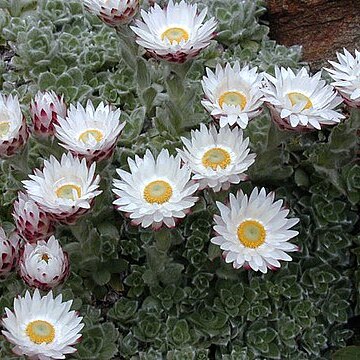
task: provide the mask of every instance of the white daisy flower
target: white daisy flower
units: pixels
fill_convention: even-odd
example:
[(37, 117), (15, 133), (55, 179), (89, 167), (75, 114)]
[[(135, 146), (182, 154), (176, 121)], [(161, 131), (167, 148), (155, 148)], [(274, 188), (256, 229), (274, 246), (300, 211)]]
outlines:
[(39, 240), (45, 239), (52, 235), (54, 231), (54, 227), (53, 223), (51, 219), (45, 212), (41, 210), (35, 202), (26, 194), (22, 192), (18, 192), (18, 199), (14, 203), (13, 217), (18, 232), (22, 237), (26, 241), (31, 243), (36, 242)]
[(224, 258), (227, 263), (233, 263), (234, 268), (249, 267), (256, 271), (267, 272), (267, 268), (273, 269), (281, 267), (279, 260), (291, 261), (293, 259), (286, 253), (298, 250), (298, 247), (288, 242), (288, 240), (298, 235), (298, 232), (289, 229), (299, 222), (298, 218), (287, 219), (289, 211), (281, 208), (283, 203), (282, 199), (274, 202), (274, 193), (266, 194), (265, 188), (260, 190), (255, 187), (250, 196), (245, 195), (240, 190), (236, 196), (230, 193), (230, 201), (229, 206), (216, 202), (221, 214), (214, 216), (215, 224), (214, 229), (218, 235), (211, 239), (212, 243), (220, 246), (224, 253)]
[(110, 105), (105, 105), (102, 101), (95, 110), (91, 101), (89, 99), (85, 108), (79, 103), (75, 106), (71, 105), (66, 119), (62, 118), (58, 118), (58, 125), (55, 124), (56, 131), (55, 136), (61, 141), (60, 145), (70, 151), (75, 155), (86, 158), (89, 161), (99, 161), (107, 158), (111, 156), (116, 146), (116, 143), (121, 132), (125, 125), (125, 122), (121, 123), (119, 119), (121, 112), (119, 109), (113, 111)]
[(16, 264), (18, 259), (19, 247), (19, 237), (13, 234), (8, 238), (3, 230), (0, 226), (0, 279), (5, 276), (14, 268)]
[(330, 74), (331, 77), (336, 81), (331, 84), (340, 92), (343, 97), (345, 101), (349, 106), (356, 107), (360, 107), (360, 52), (355, 49), (355, 57), (348, 51), (344, 47), (344, 54), (341, 53), (337, 53), (338, 62), (332, 61), (328, 62), (334, 67), (331, 69), (326, 69)]
[(53, 235), (47, 241), (41, 240), (34, 244), (26, 243), (20, 257), (19, 266), (20, 264), (20, 275), (29, 287), (36, 287), (43, 290), (48, 290), (55, 287), (63, 282), (68, 277), (70, 268), (69, 265), (69, 261), (67, 253), (63, 251), (59, 243)]
[(39, 91), (31, 102), (30, 108), (30, 112), (32, 117), (33, 124), (33, 128), (34, 132), (38, 135), (47, 136), (52, 136), (54, 133), (54, 124), (58, 122), (58, 117), (65, 117), (67, 109), (64, 100), (63, 96), (59, 96), (53, 91), (49, 91), (41, 92)]
[(116, 27), (120, 25), (126, 24), (130, 22), (137, 13), (139, 8), (139, 0), (83, 0), (85, 8), (91, 13), (99, 17), (99, 19), (109, 26)]
[(18, 297), (14, 299), (14, 312), (5, 307), (6, 316), (2, 320), (3, 329), (2, 333), (9, 342), (15, 345), (13, 352), (19, 356), (25, 355), (34, 360), (65, 359), (65, 355), (74, 353), (77, 350), (73, 346), (80, 341), (81, 337), (80, 331), (83, 327), (82, 318), (74, 311), (70, 311), (72, 300), (63, 303), (61, 294), (54, 298), (51, 290), (46, 296), (41, 297), (38, 289), (36, 289), (32, 297), (28, 291), (26, 291), (25, 297)]
[(118, 210), (128, 213), (134, 224), (140, 225), (145, 228), (151, 225), (155, 228), (161, 227), (163, 223), (168, 227), (175, 227), (175, 219), (184, 218), (189, 209), (194, 205), (198, 198), (193, 196), (199, 185), (190, 180), (191, 172), (189, 168), (181, 165), (181, 160), (180, 156), (170, 156), (168, 150), (162, 150), (156, 160), (151, 152), (147, 150), (143, 159), (136, 155), (134, 160), (128, 158), (130, 173), (120, 169), (116, 169), (121, 180), (114, 180), (114, 187), (113, 191), (118, 197), (114, 202)]
[(265, 76), (268, 80), (262, 90), (264, 94), (264, 98), (271, 111), (273, 119), (282, 128), (290, 130), (304, 130), (304, 131), (316, 129), (320, 130), (322, 125), (333, 125), (339, 122), (345, 117), (334, 109), (343, 101), (332, 86), (326, 84), (325, 80), (321, 80), (321, 73), (319, 72), (312, 77), (304, 67), (296, 75), (291, 69), (279, 68), (275, 67), (275, 77), (265, 73)]
[(260, 89), (262, 75), (257, 72), (257, 67), (250, 69), (248, 65), (242, 68), (237, 60), (232, 68), (228, 62), (224, 68), (219, 64), (216, 66), (215, 73), (206, 67), (206, 74), (208, 75), (203, 77), (202, 84), (206, 99), (202, 100), (202, 104), (205, 108), (215, 118), (220, 120), (220, 126), (223, 127), (227, 124), (231, 126), (237, 124), (242, 128), (246, 128), (249, 120), (258, 115), (261, 111), (261, 107), (263, 104), (262, 97), (263, 95)]
[(90, 209), (95, 197), (101, 193), (98, 189), (100, 179), (99, 175), (95, 176), (96, 163), (88, 167), (85, 159), (81, 160), (73, 156), (70, 154), (63, 154), (60, 163), (55, 157), (51, 156), (49, 160), (44, 160), (44, 167), (42, 171), (36, 169), (33, 175), (29, 175), (31, 180), (25, 180), (23, 183), (31, 199), (36, 202), (41, 209), (50, 215), (53, 219), (70, 224), (75, 222), (77, 218), (85, 213)]
[(254, 163), (256, 154), (250, 154), (249, 143), (249, 138), (243, 139), (243, 133), (241, 129), (235, 128), (232, 130), (227, 126), (217, 131), (213, 125), (208, 129), (204, 124), (200, 124), (200, 130), (191, 131), (191, 140), (181, 137), (182, 141), (185, 146), (183, 150), (178, 151), (184, 162), (188, 164), (194, 174), (192, 179), (199, 181), (199, 190), (209, 187), (215, 191), (226, 190), (230, 187), (230, 184), (236, 184), (246, 179), (245, 171)]
[(0, 157), (6, 156), (10, 156), (17, 152), (21, 148), (23, 147), (27, 140), (29, 135), (24, 116), (23, 117), (17, 95), (15, 96), (9, 95), (7, 96), (0, 94)]
[(199, 14), (197, 12), (197, 5), (187, 4), (184, 0), (176, 4), (171, 0), (163, 10), (156, 4), (147, 11), (142, 10), (141, 13), (143, 21), (136, 20), (136, 26), (131, 27), (138, 37), (136, 42), (145, 48), (152, 56), (172, 62), (182, 63), (189, 59), (196, 57), (200, 52), (210, 44), (210, 40), (214, 37), (217, 24), (216, 20), (213, 18), (203, 23), (207, 12), (207, 7)]

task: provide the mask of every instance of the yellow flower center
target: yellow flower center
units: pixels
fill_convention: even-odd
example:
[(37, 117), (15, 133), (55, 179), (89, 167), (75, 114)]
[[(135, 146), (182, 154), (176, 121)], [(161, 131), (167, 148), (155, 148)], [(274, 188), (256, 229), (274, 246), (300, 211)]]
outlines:
[(43, 253), (45, 254), (42, 254), (41, 259), (42, 260), (46, 262), (47, 264), (50, 258), (48, 254), (47, 253)]
[(305, 102), (305, 105), (303, 109), (310, 109), (313, 105), (311, 101), (308, 97), (301, 93), (295, 92), (291, 92), (287, 94), (289, 98), (292, 105), (293, 106), (301, 102)]
[(27, 326), (25, 331), (27, 335), (33, 343), (38, 344), (46, 343), (48, 344), (54, 341), (55, 337), (55, 329), (53, 325), (46, 321), (40, 320), (30, 322)]
[(225, 169), (231, 162), (231, 158), (229, 152), (221, 148), (215, 147), (205, 152), (205, 153), (202, 158), (202, 162), (205, 167), (209, 167), (216, 171), (219, 165), (222, 169)]
[(180, 43), (182, 40), (186, 41), (189, 39), (189, 35), (188, 32), (181, 28), (177, 27), (173, 27), (168, 29), (162, 33), (161, 38), (163, 41), (166, 37), (172, 44), (174, 40), (176, 43)]
[(226, 105), (239, 106), (243, 110), (247, 104), (247, 100), (246, 96), (242, 93), (238, 91), (225, 91), (219, 98), (219, 104), (222, 108), (225, 103)]
[(66, 184), (61, 186), (55, 191), (58, 198), (74, 200), (80, 197), (81, 197), (81, 190), (80, 186), (72, 184)]
[(79, 139), (81, 141), (86, 144), (90, 144), (91, 143), (95, 140), (96, 142), (100, 142), (103, 138), (104, 137), (102, 132), (100, 130), (96, 129), (89, 129), (80, 134)]
[(4, 121), (2, 122), (0, 122), (0, 138), (2, 138), (6, 135), (7, 135), (10, 129), (10, 122)]
[(266, 235), (266, 231), (263, 225), (257, 221), (253, 220), (246, 220), (241, 223), (238, 227), (237, 231), (237, 235), (239, 240), (245, 247), (252, 248), (256, 248), (262, 245), (265, 241)]
[(171, 186), (168, 182), (161, 180), (157, 180), (150, 183), (145, 187), (143, 195), (144, 195), (145, 200), (149, 203), (154, 204), (152, 203), (162, 204), (166, 202), (171, 198), (173, 191)]

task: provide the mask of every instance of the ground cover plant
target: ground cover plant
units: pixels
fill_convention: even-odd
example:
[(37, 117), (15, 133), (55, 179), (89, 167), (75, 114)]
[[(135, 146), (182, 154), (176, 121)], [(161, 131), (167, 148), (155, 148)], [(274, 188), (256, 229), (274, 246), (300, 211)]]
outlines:
[[(359, 354), (360, 244), (359, 236), (360, 168), (358, 164), (358, 134), (360, 123), (359, 94), (347, 93), (349, 87), (345, 82), (335, 85), (346, 101), (331, 108), (331, 123), (306, 120), (277, 110), (284, 105), (274, 102), (274, 91), (282, 76), (292, 78), (289, 68), (306, 84), (309, 72), (301, 59), (301, 47), (286, 48), (269, 39), (267, 25), (261, 18), (266, 12), (265, 1), (196, 1), (200, 11), (208, 7), (207, 21), (214, 17), (216, 32), (209, 45), (196, 51), (191, 47), (187, 54), (165, 55), (158, 49), (146, 51), (128, 24), (115, 24), (113, 15), (94, 16), (94, 2), (48, 0), (30, 1), (2, 0), (0, 12), (0, 84), (3, 98), (17, 95), (31, 135), (24, 132), (10, 147), (2, 138), (8, 132), (5, 105), (1, 102), (0, 115), (1, 156), (0, 190), (1, 250), (0, 311), (13, 310), (15, 297), (36, 286), (45, 297), (51, 287), (55, 297), (61, 293), (63, 302), (72, 300), (72, 307), (82, 318), (83, 328), (72, 327), (83, 336), (68, 358), (81, 359), (331, 359), (352, 359)], [(164, 156), (164, 173), (173, 166), (171, 155), (183, 150), (182, 159), (195, 173), (190, 146), (183, 147), (196, 131), (205, 132), (211, 125), (214, 132), (228, 131), (225, 138), (250, 139), (242, 150), (247, 161), (245, 168), (223, 182), (199, 175), (193, 189), (182, 199), (188, 206), (175, 210), (187, 215), (172, 224), (172, 216), (132, 217), (134, 200), (124, 203), (124, 181), (136, 166), (129, 159)], [(292, 262), (283, 255), (265, 261), (239, 258), (233, 249), (220, 248), (221, 239), (215, 240), (214, 226), (222, 227), (223, 205), (230, 208), (239, 189), (249, 196), (254, 188), (265, 189), (290, 210), (287, 219), (294, 219), (286, 230), (299, 232), (287, 246)], [(72, 176), (83, 174), (95, 163), (100, 179), (94, 178), (87, 203), (92, 210), (84, 214), (68, 207), (54, 208), (47, 196), (45, 184), (38, 192), (28, 176), (37, 168), (41, 170), (69, 151), (85, 159), (81, 162), (71, 155), (65, 155)], [(236, 73), (238, 67), (258, 68), (258, 90), (268, 105), (257, 105), (242, 117), (245, 107), (237, 97), (237, 116), (221, 115), (226, 106), (215, 109), (208, 92), (204, 98), (205, 76), (211, 79), (218, 63), (224, 68), (229, 62)], [(78, 127), (83, 120), (82, 111), (94, 112), (100, 103), (102, 117), (111, 116), (120, 123), (110, 129), (105, 147), (96, 152), (80, 146), (99, 143), (93, 128), (75, 148), (67, 136), (70, 132), (61, 119), (67, 116), (73, 116)], [(57, 255), (59, 277), (46, 273), (46, 280), (35, 278), (31, 260), (35, 246), (48, 247), (46, 251)], [(57, 125), (41, 126), (55, 108), (37, 112), (41, 98), (34, 98), (39, 91), (53, 91), (64, 98), (51, 97), (59, 117)], [(295, 89), (286, 104), (309, 112), (316, 102)], [(57, 335), (51, 332), (51, 316), (43, 329), (32, 327), (21, 330), (30, 337), (40, 331), (48, 332), (44, 342), (50, 346)], [(1, 335), (0, 359), (22, 358), (11, 351), (14, 345)], [(25, 211), (26, 192), (40, 205), (39, 222)], [(340, 69), (329, 64), (330, 71), (322, 74), (327, 83), (343, 81), (331, 69)], [(79, 190), (62, 186), (57, 189), (68, 200), (73, 200)], [(142, 18), (134, 1), (129, 1), (128, 17)], [(263, 219), (259, 214), (259, 221), (252, 223), (250, 240), (265, 228), (257, 227)], [(151, 187), (147, 199), (158, 199), (157, 188)], [(142, 1), (140, 7), (148, 12), (155, 3)], [(226, 162), (209, 170), (215, 172), (227, 167)], [(71, 313), (71, 322), (80, 321), (77, 314)], [(187, 176), (181, 170), (173, 181)], [(13, 256), (19, 247), (19, 240), (22, 248), (19, 256)], [(38, 295), (31, 295), (40, 309)], [(10, 330), (5, 322), (0, 330)], [(168, 3), (156, 1), (162, 8)], [(44, 266), (50, 261), (42, 256)]]

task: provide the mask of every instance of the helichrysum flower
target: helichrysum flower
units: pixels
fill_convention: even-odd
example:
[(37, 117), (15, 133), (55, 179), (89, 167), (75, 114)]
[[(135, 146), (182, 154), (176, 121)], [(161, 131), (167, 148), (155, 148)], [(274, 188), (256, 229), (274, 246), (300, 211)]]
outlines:
[(296, 129), (301, 130), (321, 129), (321, 125), (333, 125), (338, 123), (345, 117), (334, 109), (343, 101), (331, 85), (327, 85), (325, 81), (321, 79), (321, 73), (319, 72), (312, 77), (304, 67), (296, 75), (291, 69), (279, 68), (275, 67), (275, 77), (265, 74), (268, 81), (263, 88), (264, 98), (272, 113), (273, 120), (281, 127), (290, 130)]
[(130, 173), (120, 169), (116, 169), (121, 180), (114, 180), (114, 193), (118, 196), (114, 203), (118, 210), (128, 213), (134, 224), (140, 224), (145, 228), (151, 225), (155, 228), (159, 228), (164, 223), (167, 227), (171, 227), (175, 226), (175, 220), (184, 217), (197, 200), (197, 197), (193, 196), (195, 192), (198, 188), (198, 184), (190, 181), (191, 172), (189, 168), (185, 166), (181, 166), (181, 160), (180, 156), (170, 156), (168, 150), (162, 150), (156, 160), (151, 152), (147, 150), (143, 159), (136, 155), (134, 160), (128, 158)]
[(13, 216), (18, 233), (22, 236), (22, 238), (28, 242), (36, 242), (40, 240), (48, 238), (54, 232), (54, 228), (53, 223), (51, 219), (45, 212), (41, 210), (35, 202), (26, 194), (19, 191), (18, 198), (14, 203)]
[(0, 157), (6, 156), (10, 156), (17, 152), (21, 148), (23, 147), (27, 140), (29, 135), (24, 116), (23, 117), (17, 95), (15, 96), (9, 95), (7, 96), (0, 94)]
[(121, 112), (119, 109), (113, 111), (110, 105), (106, 105), (101, 102), (95, 110), (94, 106), (89, 99), (85, 108), (79, 103), (75, 106), (71, 105), (68, 114), (67, 118), (59, 118), (58, 125), (55, 125), (56, 131), (55, 136), (61, 141), (61, 145), (75, 155), (85, 158), (90, 161), (99, 161), (111, 156), (116, 145), (117, 140), (126, 123), (119, 120)]
[(178, 150), (184, 162), (188, 164), (194, 174), (193, 179), (199, 181), (199, 190), (209, 187), (216, 191), (229, 189), (230, 184), (236, 184), (246, 179), (245, 171), (255, 162), (255, 154), (250, 154), (249, 143), (249, 138), (243, 139), (243, 133), (241, 129), (235, 128), (232, 130), (227, 126), (217, 131), (213, 125), (208, 129), (204, 124), (200, 124), (200, 130), (193, 130), (191, 133), (191, 139), (181, 138), (185, 146), (184, 150)]
[(103, 22), (110, 26), (115, 27), (119, 25), (126, 24), (131, 21), (138, 11), (139, 7), (139, 0), (84, 0), (84, 5), (88, 11), (99, 17)]
[(55, 220), (65, 223), (74, 223), (78, 217), (84, 214), (90, 209), (95, 197), (101, 193), (98, 189), (100, 177), (95, 175), (96, 164), (94, 162), (89, 168), (85, 159), (81, 160), (73, 156), (70, 154), (63, 154), (60, 163), (55, 157), (51, 156), (49, 160), (44, 160), (44, 167), (42, 171), (36, 169), (33, 175), (29, 175), (30, 179), (23, 182), (30, 198), (37, 203), (40, 208), (51, 216)]
[(351, 106), (356, 107), (360, 107), (360, 52), (355, 49), (355, 57), (348, 51), (344, 48), (344, 54), (340, 53), (337, 53), (338, 62), (332, 61), (328, 62), (334, 67), (331, 69), (326, 69), (330, 74), (331, 77), (335, 80), (332, 84), (340, 93), (344, 98), (346, 103)]
[(207, 12), (207, 8), (197, 14), (197, 5), (188, 4), (184, 1), (177, 3), (170, 0), (167, 6), (162, 9), (156, 4), (147, 11), (141, 10), (142, 20), (136, 21), (136, 26), (131, 27), (138, 37), (136, 42), (145, 48), (153, 57), (164, 59), (168, 61), (181, 63), (198, 55), (200, 51), (207, 47), (214, 36), (217, 23), (213, 18), (203, 23)]
[(69, 262), (67, 253), (63, 251), (59, 243), (53, 235), (46, 241), (42, 240), (34, 244), (26, 243), (20, 257), (19, 266), (20, 275), (29, 287), (36, 287), (44, 290), (48, 290), (55, 287), (63, 282), (69, 274)]
[(13, 352), (19, 356), (25, 355), (32, 359), (44, 360), (51, 359), (65, 359), (65, 355), (75, 353), (77, 349), (73, 347), (81, 338), (80, 332), (83, 327), (82, 318), (74, 311), (70, 311), (72, 300), (63, 303), (61, 294), (54, 298), (51, 291), (42, 298), (37, 288), (32, 295), (27, 291), (24, 297), (18, 297), (14, 299), (14, 312), (5, 307), (6, 316), (2, 320), (3, 329), (2, 333), (9, 342), (15, 345)]
[(30, 112), (32, 117), (33, 127), (34, 132), (38, 135), (45, 136), (50, 136), (54, 134), (54, 124), (56, 124), (58, 120), (58, 117), (65, 117), (67, 108), (66, 107), (63, 96), (59, 96), (53, 91), (49, 91), (41, 92), (39, 91), (31, 102), (30, 108)]
[(266, 194), (265, 188), (260, 190), (255, 187), (250, 196), (244, 195), (241, 190), (236, 196), (230, 193), (230, 199), (229, 206), (216, 202), (220, 212), (220, 216), (215, 214), (215, 224), (214, 229), (217, 235), (211, 239), (212, 243), (220, 246), (223, 251), (224, 258), (227, 263), (233, 263), (234, 268), (249, 267), (254, 270), (266, 273), (268, 268), (272, 269), (279, 268), (280, 264), (279, 260), (291, 261), (293, 259), (286, 253), (298, 250), (298, 247), (288, 242), (288, 240), (298, 235), (298, 231), (290, 230), (294, 225), (298, 223), (299, 219), (295, 218), (288, 219), (287, 216), (290, 210), (282, 209), (283, 200), (274, 201), (274, 193)]
[(248, 66), (241, 68), (239, 62), (235, 62), (233, 67), (228, 63), (224, 68), (219, 64), (216, 66), (215, 73), (208, 68), (206, 70), (207, 76), (203, 76), (202, 85), (205, 96), (205, 100), (202, 100), (202, 104), (205, 108), (214, 118), (219, 119), (221, 127), (237, 124), (242, 128), (246, 128), (249, 120), (258, 115), (261, 111), (261, 107), (263, 103), (262, 98), (263, 95), (260, 89), (260, 83), (263, 77), (257, 72), (257, 68), (250, 69)]
[(19, 239), (14, 233), (8, 238), (3, 230), (0, 226), (0, 278), (5, 276), (14, 268), (16, 264), (18, 259), (19, 247)]

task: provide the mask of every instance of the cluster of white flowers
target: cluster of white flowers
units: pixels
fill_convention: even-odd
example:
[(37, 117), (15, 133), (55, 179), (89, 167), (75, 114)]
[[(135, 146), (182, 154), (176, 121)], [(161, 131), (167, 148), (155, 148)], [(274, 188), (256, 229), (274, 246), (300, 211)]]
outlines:
[[(99, 190), (100, 176), (95, 174), (96, 162), (111, 158), (125, 123), (120, 121), (121, 111), (101, 102), (97, 107), (89, 100), (84, 108), (80, 103), (67, 107), (63, 97), (51, 92), (38, 92), (29, 106), (33, 125), (28, 129), (17, 96), (0, 95), (0, 157), (10, 157), (25, 146), (30, 132), (40, 137), (52, 136), (68, 151), (59, 160), (52, 156), (44, 162), (43, 170), (37, 169), (23, 182), (25, 191), (20, 191), (14, 205), (13, 216), (17, 231), (9, 236), (0, 227), (0, 277), (5, 276), (16, 267), (27, 286), (51, 291), (42, 297), (36, 288), (32, 297), (28, 291), (25, 296), (14, 300), (14, 313), (7, 309), (3, 324), (5, 337), (15, 345), (14, 353), (40, 359), (59, 359), (75, 351), (74, 344), (80, 339), (81, 319), (74, 311), (70, 311), (71, 301), (63, 304), (61, 294), (54, 299), (51, 290), (68, 278), (70, 266), (67, 254), (53, 235), (57, 223), (72, 224), (90, 210), (96, 197), (103, 191)], [(339, 63), (329, 61), (334, 69), (327, 69), (335, 81), (328, 86), (318, 73), (312, 76), (304, 67), (298, 72), (288, 69), (275, 67), (275, 76), (235, 63), (216, 66), (215, 71), (207, 68), (201, 84), (204, 92), (203, 105), (215, 122), (208, 126), (201, 124), (200, 129), (191, 131), (190, 138), (181, 137), (183, 148), (174, 156), (164, 149), (156, 156), (148, 149), (143, 157), (128, 158), (129, 171), (117, 169), (118, 178), (113, 181), (116, 208), (127, 215), (135, 225), (157, 229), (162, 226), (173, 227), (190, 212), (198, 199), (197, 192), (206, 189), (217, 192), (248, 179), (246, 173), (257, 157), (249, 150), (249, 138), (245, 138), (243, 131), (251, 120), (260, 114), (264, 105), (269, 109), (273, 120), (281, 129), (296, 131), (309, 131), (320, 130), (321, 126), (338, 124), (344, 116), (335, 108), (343, 101), (337, 90), (349, 106), (360, 107), (360, 53), (356, 52), (354, 57), (346, 49), (343, 54), (338, 54)], [(228, 206), (217, 201), (220, 214), (214, 217), (216, 234), (210, 241), (222, 248), (225, 261), (237, 268), (244, 267), (263, 272), (281, 267), (279, 260), (290, 261), (289, 252), (296, 251), (298, 247), (288, 242), (299, 233), (291, 229), (300, 219), (288, 218), (289, 210), (284, 209), (282, 200), (275, 201), (275, 194), (255, 187), (249, 196), (240, 191), (236, 195), (230, 194)], [(155, 58), (180, 63), (195, 57), (208, 46), (215, 35), (217, 23), (214, 18), (205, 21), (207, 8), (198, 13), (197, 6), (170, 0), (167, 6), (162, 8), (156, 4), (147, 11), (141, 10), (142, 20), (137, 20), (131, 28), (136, 35), (136, 42)], [(139, 0), (84, 0), (85, 7), (107, 24), (121, 30), (121, 26), (132, 21), (139, 8)]]
[[(62, 283), (69, 274), (69, 263), (67, 253), (63, 251), (58, 241), (52, 235), (47, 241), (43, 240), (34, 243), (26, 242), (15, 231), (8, 238), (1, 227), (0, 230), (0, 278), (8, 275), (10, 271), (17, 268), (21, 276), (27, 285), (36, 288), (32, 298), (28, 291), (23, 298), (19, 296), (14, 302), (14, 312), (5, 307), (5, 315), (2, 320), (3, 329), (2, 333), (8, 341), (15, 345), (13, 352), (18, 355), (25, 355), (33, 359), (64, 359), (65, 355), (77, 351), (73, 346), (79, 341), (81, 336), (78, 332), (83, 328), (82, 318), (74, 311), (70, 311), (72, 300), (62, 304), (62, 296), (60, 295), (54, 299), (51, 291), (42, 298), (38, 289), (49, 290)], [(22, 208), (30, 214), (33, 209), (38, 221), (42, 221), (39, 217), (39, 210), (21, 194), (18, 201), (18, 208)], [(29, 224), (30, 229), (34, 227), (35, 222)], [(34, 235), (31, 229), (29, 234)], [(22, 236), (26, 233), (21, 232)], [(45, 224), (41, 225), (46, 228)]]

